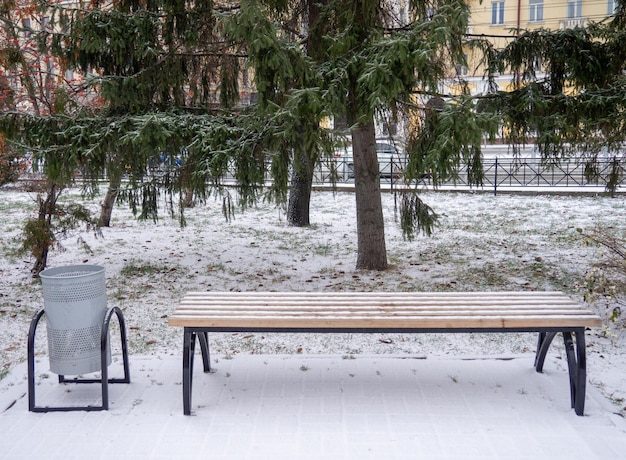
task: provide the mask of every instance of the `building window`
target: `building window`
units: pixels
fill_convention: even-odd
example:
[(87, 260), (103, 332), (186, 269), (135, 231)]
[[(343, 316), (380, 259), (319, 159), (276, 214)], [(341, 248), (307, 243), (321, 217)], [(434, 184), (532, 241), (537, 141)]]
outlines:
[(543, 7), (544, 3), (543, 0), (530, 0), (529, 5), (529, 21), (534, 22), (539, 22), (543, 21)]
[(491, 20), (492, 25), (504, 24), (504, 1), (499, 2), (491, 2), (492, 16), (492, 22)]
[(468, 74), (468, 69), (466, 64), (468, 61), (468, 54), (464, 52), (464, 62), (460, 63), (457, 63), (455, 67), (457, 75), (460, 76), (467, 76)]
[(388, 136), (393, 136), (397, 135), (397, 123), (389, 122), (383, 122), (383, 127), (382, 125), (383, 131), (383, 135)]
[(570, 18), (580, 18), (582, 15), (582, 0), (568, 0), (567, 7), (567, 17)]

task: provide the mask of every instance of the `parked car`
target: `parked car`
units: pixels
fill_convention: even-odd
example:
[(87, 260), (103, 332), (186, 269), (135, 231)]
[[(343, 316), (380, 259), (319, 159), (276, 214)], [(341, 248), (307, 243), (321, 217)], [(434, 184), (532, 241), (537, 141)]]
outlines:
[[(407, 162), (407, 157), (405, 152), (401, 145), (398, 141), (387, 138), (376, 138), (376, 149), (379, 165), (380, 177), (389, 178), (400, 178)], [(338, 150), (335, 155), (343, 164), (344, 179), (354, 179), (354, 164), (352, 146), (349, 145), (344, 148)]]

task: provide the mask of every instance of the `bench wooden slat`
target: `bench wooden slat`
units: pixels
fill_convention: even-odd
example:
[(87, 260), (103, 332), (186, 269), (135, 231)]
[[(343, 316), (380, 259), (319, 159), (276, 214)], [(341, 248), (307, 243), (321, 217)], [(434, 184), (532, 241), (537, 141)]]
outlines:
[(487, 308), (449, 308), (435, 309), (426, 307), (422, 308), (330, 308), (322, 309), (313, 307), (307, 308), (266, 308), (244, 307), (228, 308), (215, 306), (211, 308), (191, 307), (183, 306), (176, 309), (176, 315), (184, 314), (192, 316), (226, 316), (257, 315), (271, 315), (276, 316), (297, 314), (304, 316), (325, 316), (332, 317), (338, 315), (342, 316), (359, 315), (417, 316), (435, 316), (458, 315), (468, 316), (479, 315), (499, 316), (516, 315), (536, 316), (551, 315), (569, 316), (581, 314), (581, 310), (572, 308), (564, 309), (560, 308), (552, 310), (547, 308), (533, 309), (516, 307), (503, 309)]
[(437, 292), (397, 291), (390, 292), (382, 291), (361, 292), (353, 291), (304, 291), (300, 292), (280, 291), (273, 292), (271, 291), (191, 291), (186, 294), (186, 297), (214, 297), (218, 296), (231, 297), (305, 297), (318, 297), (322, 295), (325, 297), (365, 297), (369, 298), (374, 297), (441, 297), (450, 298), (457, 297), (461, 298), (482, 297), (486, 298), (503, 297), (562, 297), (566, 294), (560, 291), (441, 291)]
[(601, 319), (585, 309), (561, 292), (496, 292), (439, 292), (431, 293), (410, 292), (396, 293), (374, 292), (361, 293), (353, 292), (194, 292), (187, 294), (169, 320), (169, 324), (173, 326), (239, 328), (301, 328), (305, 329), (326, 328), (418, 328), (422, 329), (447, 328), (455, 329), (474, 328), (585, 327), (601, 326)]
[(378, 317), (401, 318), (418, 318), (452, 316), (464, 317), (485, 316), (494, 317), (521, 316), (541, 318), (545, 316), (558, 317), (565, 319), (574, 316), (591, 316), (581, 314), (580, 310), (568, 310), (556, 312), (546, 310), (529, 312), (525, 310), (516, 310), (497, 311), (481, 310), (463, 311), (447, 310), (443, 311), (437, 310), (425, 310), (421, 311), (401, 310), (341, 310), (321, 311), (317, 312), (294, 310), (267, 310), (259, 311), (254, 309), (238, 310), (198, 310), (181, 308), (176, 312), (176, 316), (196, 317), (211, 316), (225, 318), (257, 317), (262, 318), (301, 317), (316, 317), (332, 319), (338, 317)]
[(571, 303), (553, 306), (546, 304), (537, 304), (533, 305), (523, 304), (505, 304), (501, 303), (468, 305), (464, 304), (427, 304), (395, 303), (391, 304), (373, 303), (362, 304), (344, 303), (304, 303), (300, 304), (294, 303), (283, 304), (247, 303), (213, 302), (209, 303), (195, 302), (182, 302), (177, 310), (201, 311), (222, 310), (235, 312), (250, 310), (265, 311), (286, 312), (295, 310), (304, 312), (349, 311), (355, 312), (362, 311), (387, 311), (391, 312), (404, 310), (417, 312), (424, 311), (472, 311), (481, 310), (494, 312), (516, 310), (521, 310), (529, 312), (538, 311), (581, 311), (580, 306)]
[(274, 301), (267, 301), (255, 300), (251, 301), (241, 300), (184, 300), (179, 304), (183, 307), (191, 307), (227, 306), (231, 308), (246, 308), (250, 307), (265, 308), (281, 308), (288, 309), (294, 307), (320, 309), (339, 307), (365, 308), (370, 307), (390, 307), (394, 308), (409, 307), (466, 308), (476, 307), (483, 308), (505, 308), (510, 307), (534, 309), (541, 308), (580, 308), (573, 302), (557, 302), (553, 304), (546, 301), (525, 302), (521, 301), (488, 301), (466, 302), (438, 301), (398, 301), (390, 300), (384, 301), (366, 300), (368, 301), (342, 300), (299, 300), (286, 301), (282, 300)]
[(553, 302), (539, 299), (531, 300), (480, 300), (463, 302), (454, 300), (404, 299), (400, 300), (394, 299), (325, 299), (321, 298), (317, 300), (311, 299), (275, 299), (219, 299), (182, 299), (180, 306), (205, 306), (218, 305), (234, 307), (246, 306), (269, 307), (303, 307), (310, 306), (320, 308), (325, 308), (339, 306), (349, 306), (360, 307), (377, 306), (381, 307), (422, 306), (459, 308), (476, 306), (483, 307), (493, 307), (524, 306), (529, 308), (546, 307), (550, 308), (567, 307), (580, 307), (574, 301), (558, 300)]
[(213, 305), (231, 306), (235, 308), (248, 306), (269, 307), (303, 308), (308, 305), (317, 308), (324, 308), (340, 306), (352, 306), (357, 307), (376, 306), (383, 307), (418, 306), (441, 307), (460, 308), (474, 306), (491, 307), (523, 306), (529, 308), (544, 306), (549, 308), (568, 307), (580, 308), (578, 304), (564, 296), (514, 296), (510, 295), (486, 296), (475, 296), (468, 298), (453, 296), (434, 296), (414, 294), (409, 294), (401, 296), (393, 295), (382, 296), (377, 293), (373, 295), (336, 295), (328, 296), (324, 292), (316, 295), (274, 295), (277, 293), (265, 293), (261, 295), (221, 294), (212, 295), (187, 295), (181, 302), (181, 306), (190, 306), (195, 305), (207, 307)]
[(373, 292), (369, 293), (345, 293), (339, 294), (322, 292), (314, 293), (291, 294), (270, 292), (264, 293), (190, 293), (185, 296), (184, 301), (199, 301), (203, 302), (220, 301), (232, 301), (251, 302), (260, 301), (271, 302), (316, 301), (339, 302), (347, 301), (352, 302), (370, 302), (374, 301), (397, 302), (454, 302), (465, 303), (488, 302), (524, 302), (575, 303), (573, 300), (563, 294), (558, 295), (552, 294), (521, 295), (517, 293), (473, 293), (467, 296), (451, 295), (442, 295), (448, 293), (440, 293), (440, 295), (433, 295), (433, 293), (406, 293), (402, 294)]
[(588, 327), (596, 323), (586, 316), (562, 318), (556, 317), (530, 318), (526, 316), (498, 317), (489, 316), (481, 317), (458, 317), (460, 316), (422, 318), (418, 320), (414, 318), (391, 318), (382, 316), (376, 317), (293, 318), (284, 317), (280, 318), (245, 317), (221, 319), (217, 318), (193, 317), (187, 320), (180, 318), (170, 323), (175, 326), (204, 327), (231, 329), (252, 329), (256, 328), (277, 329), (412, 329), (491, 329), (495, 328), (510, 329), (569, 328)]

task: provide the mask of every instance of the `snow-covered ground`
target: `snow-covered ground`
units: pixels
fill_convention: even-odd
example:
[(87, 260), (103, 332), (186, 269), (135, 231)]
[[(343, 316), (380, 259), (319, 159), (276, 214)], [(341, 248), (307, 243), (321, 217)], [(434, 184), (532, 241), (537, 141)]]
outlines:
[[(184, 293), (191, 290), (423, 291), (430, 290), (562, 290), (581, 302), (590, 282), (588, 276), (606, 255), (602, 248), (588, 243), (580, 234), (600, 226), (622, 235), (626, 233), (626, 209), (623, 196), (500, 195), (426, 191), (421, 197), (440, 214), (440, 224), (432, 237), (420, 236), (409, 242), (402, 237), (393, 193), (383, 193), (389, 269), (384, 272), (356, 271), (356, 223), (353, 193), (313, 192), (311, 228), (288, 227), (284, 209), (266, 203), (238, 214), (229, 223), (223, 218), (221, 201), (213, 199), (186, 212), (187, 226), (182, 228), (166, 216), (157, 222), (138, 222), (123, 205), (115, 209), (111, 228), (103, 228), (101, 236), (83, 229), (60, 241), (62, 246), (50, 254), (49, 267), (87, 263), (106, 267), (108, 304), (122, 308), (127, 322), (131, 355), (146, 360), (177, 356), (181, 346), (181, 331), (167, 326), (167, 317)], [(353, 357), (377, 355), (431, 357), (437, 359), (532, 356), (537, 339), (531, 334), (477, 334), (388, 336), (343, 334), (215, 334), (211, 343), (214, 358), (223, 362), (251, 355), (324, 356)], [(30, 274), (32, 260), (26, 255), (14, 255), (24, 220), (34, 209), (34, 194), (0, 188), (0, 331), (0, 376), (10, 375), (0, 382), (0, 395), (15, 390), (16, 382), (22, 381), (26, 354), (26, 335), (31, 317), (43, 304), (40, 285)], [(604, 328), (588, 332), (588, 379), (595, 392), (605, 398), (604, 409), (619, 416), (626, 414), (626, 340), (623, 313), (615, 322), (608, 319), (618, 304), (600, 295), (590, 306), (606, 320)], [(38, 355), (46, 354), (46, 339), (37, 340)], [(562, 356), (562, 344), (555, 342), (550, 354)], [(80, 193), (73, 189), (63, 200), (80, 200)], [(97, 213), (99, 203), (95, 199), (89, 206)]]

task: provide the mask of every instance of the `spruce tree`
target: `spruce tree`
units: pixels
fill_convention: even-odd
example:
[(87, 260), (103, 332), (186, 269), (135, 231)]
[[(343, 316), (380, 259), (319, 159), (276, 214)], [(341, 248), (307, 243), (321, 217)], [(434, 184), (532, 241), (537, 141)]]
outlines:
[[(504, 50), (493, 50), (485, 39), (466, 40), (469, 9), (463, 0), (408, 1), (404, 10), (395, 2), (364, 0), (243, 0), (239, 2), (152, 0), (145, 2), (124, 0), (113, 2), (42, 4), (52, 21), (39, 46), (61, 58), (65, 68), (90, 73), (90, 86), (98, 91), (104, 103), (44, 115), (5, 113), (1, 121), (3, 131), (46, 159), (46, 167), (59, 166), (64, 171), (80, 168), (87, 179), (109, 174), (113, 193), (122, 174), (128, 179), (119, 194), (144, 218), (156, 218), (159, 203), (166, 197), (171, 211), (182, 217), (183, 205), (214, 192), (223, 194), (225, 213), (233, 212), (231, 196), (221, 185), (227, 171), (233, 166), (240, 206), (249, 206), (264, 194), (267, 170), (271, 174), (270, 196), (285, 203), (291, 182), (294, 210), (309, 199), (311, 170), (316, 161), (332, 151), (335, 133), (323, 126), (326, 119), (347, 120), (354, 154), (358, 249), (356, 268), (383, 269), (387, 266), (378, 164), (375, 146), (375, 123), (388, 114), (409, 119), (409, 162), (404, 172), (407, 187), (416, 186), (420, 177), (429, 173), (435, 185), (454, 177), (457, 164), (466, 163), (471, 184), (482, 183), (480, 140), (502, 128), (512, 143), (524, 143), (536, 137), (546, 159), (576, 148), (592, 155), (604, 147), (617, 151), (624, 143), (624, 15), (621, 6), (613, 20), (582, 29), (530, 32), (519, 36)], [(456, 76), (457, 94), (444, 94), (441, 81), (451, 78), (454, 66), (465, 63), (466, 45), (484, 52), (489, 78), (502, 71), (520, 75), (520, 84), (511, 91), (494, 88), (490, 94), (474, 96), (460, 76)], [(402, 227), (410, 239), (418, 228), (430, 233), (437, 216), (419, 197), (417, 187), (403, 196)], [(259, 101), (249, 106), (238, 104), (239, 84), (244, 69), (249, 69)], [(547, 77), (539, 78), (533, 67), (539, 58), (548, 68)], [(293, 222), (307, 222), (303, 212)]]

